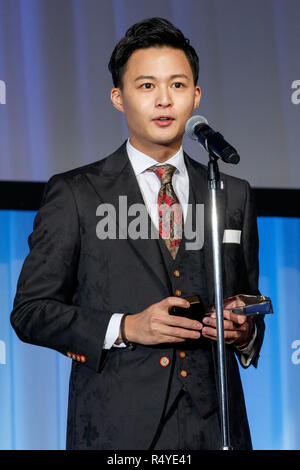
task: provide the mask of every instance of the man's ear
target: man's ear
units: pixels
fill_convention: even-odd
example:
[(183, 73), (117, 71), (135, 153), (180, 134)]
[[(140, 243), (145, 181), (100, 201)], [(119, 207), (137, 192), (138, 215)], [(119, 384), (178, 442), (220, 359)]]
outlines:
[(114, 107), (119, 110), (119, 111), (124, 112), (122, 94), (122, 92), (120, 88), (113, 88), (111, 91), (110, 97)]
[(201, 89), (199, 86), (196, 86), (195, 89), (194, 107), (194, 109), (198, 108), (199, 104), (200, 104), (201, 94), (202, 94)]

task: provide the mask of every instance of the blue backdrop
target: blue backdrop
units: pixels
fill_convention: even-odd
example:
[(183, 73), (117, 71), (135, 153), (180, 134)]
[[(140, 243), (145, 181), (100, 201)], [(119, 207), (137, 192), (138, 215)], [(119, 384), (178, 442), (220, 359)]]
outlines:
[[(300, 420), (299, 390), (300, 384), (300, 319), (298, 313), (300, 302), (300, 219), (278, 218), (259, 218), (260, 251), (260, 289), (266, 295), (271, 296), (274, 306), (275, 314), (266, 318), (266, 334), (258, 369), (241, 370), (254, 449), (300, 449), (300, 437), (297, 430)], [(16, 336), (9, 324), (9, 318), (17, 280), (24, 258), (28, 252), (27, 237), (31, 230), (35, 212), (0, 211), (0, 309), (1, 313), (0, 320), (0, 394), (0, 449), (64, 449), (66, 423), (68, 383), (71, 360), (51, 350), (22, 343)]]

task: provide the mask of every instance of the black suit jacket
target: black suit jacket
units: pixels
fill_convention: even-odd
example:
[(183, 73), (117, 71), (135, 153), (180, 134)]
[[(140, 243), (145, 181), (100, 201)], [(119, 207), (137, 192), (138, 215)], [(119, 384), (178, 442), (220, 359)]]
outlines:
[[(170, 295), (169, 283), (157, 240), (121, 238), (101, 240), (97, 237), (96, 228), (99, 218), (96, 213), (100, 204), (111, 204), (116, 208), (117, 234), (119, 229), (118, 220), (119, 195), (127, 195), (127, 206), (143, 201), (124, 143), (115, 153), (95, 163), (52, 177), (46, 186), (42, 205), (35, 219), (33, 232), (29, 238), (30, 252), (24, 263), (18, 284), (11, 321), (16, 332), (22, 341), (54, 349), (73, 358), (69, 395), (68, 428), (68, 448), (123, 449), (148, 449), (162, 414), (171, 368), (161, 366), (159, 362), (162, 355), (172, 355), (172, 345), (150, 346), (138, 345), (134, 352), (127, 349), (103, 350), (103, 344), (109, 320), (114, 312), (136, 313)], [(222, 244), (224, 297), (239, 293), (258, 293), (258, 242), (255, 211), (249, 186), (245, 181), (223, 175), (224, 187), (221, 197), (221, 228), (242, 230), (241, 244)], [(214, 301), (212, 261), (206, 168), (184, 155), (191, 185), (199, 201), (206, 200), (204, 253), (209, 300)], [(233, 347), (228, 347), (229, 396), (234, 405), (237, 422), (236, 432), (247, 426), (239, 375)], [(264, 328), (263, 321), (258, 319), (257, 351), (252, 362), (256, 367)]]

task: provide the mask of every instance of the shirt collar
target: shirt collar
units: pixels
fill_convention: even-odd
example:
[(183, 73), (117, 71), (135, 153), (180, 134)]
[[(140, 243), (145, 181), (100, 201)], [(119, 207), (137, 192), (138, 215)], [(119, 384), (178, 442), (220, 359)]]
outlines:
[[(128, 139), (126, 144), (126, 148), (128, 155), (129, 159), (131, 163), (136, 176), (140, 174), (144, 171), (151, 166), (156, 165), (163, 165), (156, 160), (133, 147)], [(182, 145), (179, 150), (175, 155), (171, 157), (165, 162), (162, 164), (172, 164), (180, 172), (184, 173), (186, 169), (184, 161), (183, 150)]]

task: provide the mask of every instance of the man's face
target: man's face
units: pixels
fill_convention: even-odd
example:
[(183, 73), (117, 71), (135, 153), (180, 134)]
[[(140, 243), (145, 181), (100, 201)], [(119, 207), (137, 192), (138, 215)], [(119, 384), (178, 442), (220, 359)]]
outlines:
[(199, 87), (194, 85), (192, 70), (185, 53), (181, 50), (168, 47), (152, 47), (136, 50), (128, 60), (122, 82), (122, 89), (114, 88), (111, 93), (111, 98), (115, 107), (125, 114), (129, 131), (131, 144), (139, 150), (150, 155), (167, 147), (171, 152), (179, 149), (181, 144), (186, 122), (192, 115), (195, 108), (199, 106), (201, 91)]

